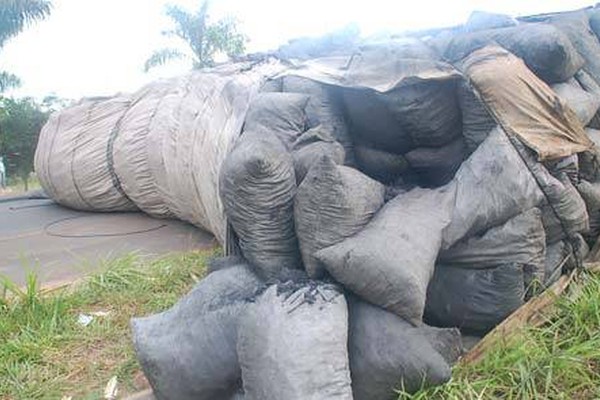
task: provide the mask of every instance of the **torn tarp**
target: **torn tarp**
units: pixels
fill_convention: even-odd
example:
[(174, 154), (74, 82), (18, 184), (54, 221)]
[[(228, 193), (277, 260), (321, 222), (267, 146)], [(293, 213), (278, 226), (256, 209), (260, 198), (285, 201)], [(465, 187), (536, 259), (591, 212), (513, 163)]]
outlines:
[(525, 144), (536, 152), (540, 161), (561, 158), (590, 149), (592, 145), (576, 115), (554, 92), (550, 87), (534, 75), (526, 66), (522, 60), (498, 46), (487, 46), (472, 53), (462, 61), (460, 67), (493, 116), (507, 133), (516, 136)]

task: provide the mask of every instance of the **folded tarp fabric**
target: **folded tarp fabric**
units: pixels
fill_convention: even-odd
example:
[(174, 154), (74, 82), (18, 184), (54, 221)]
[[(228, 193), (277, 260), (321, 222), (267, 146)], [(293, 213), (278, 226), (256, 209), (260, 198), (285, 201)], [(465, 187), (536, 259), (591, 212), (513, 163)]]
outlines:
[(561, 158), (589, 149), (592, 145), (574, 111), (569, 108), (550, 87), (534, 75), (526, 66), (523, 61), (505, 50), (497, 46), (488, 46), (472, 53), (461, 62), (461, 69), (494, 117), (506, 132), (517, 137), (536, 152), (540, 161)]

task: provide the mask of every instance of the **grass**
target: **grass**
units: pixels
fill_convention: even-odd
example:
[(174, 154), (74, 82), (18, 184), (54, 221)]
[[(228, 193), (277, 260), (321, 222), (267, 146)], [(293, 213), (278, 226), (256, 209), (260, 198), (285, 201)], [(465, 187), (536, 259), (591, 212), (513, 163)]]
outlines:
[[(70, 288), (51, 292), (41, 290), (34, 275), (28, 276), (26, 288), (20, 288), (9, 281), (3, 280), (4, 291), (0, 293), (0, 399), (60, 399), (64, 396), (71, 396), (75, 399), (101, 399), (104, 388), (111, 377), (117, 376), (119, 383), (119, 394), (132, 393), (146, 386), (132, 349), (128, 322), (132, 316), (142, 316), (163, 310), (169, 307), (205, 274), (206, 261), (214, 252), (196, 252), (169, 256), (153, 261), (144, 261), (132, 254), (106, 263), (103, 271)], [(109, 313), (104, 316), (96, 316), (87, 327), (76, 322), (80, 314), (93, 315), (97, 311)]]
[(507, 344), (499, 344), (489, 351), (481, 362), (473, 366), (460, 365), (454, 368), (452, 381), (443, 386), (422, 391), (414, 395), (400, 395), (400, 399), (576, 399), (600, 399), (600, 276), (589, 274), (583, 276), (575, 285), (570, 295), (560, 299), (556, 313), (550, 317), (547, 324), (539, 328), (525, 327), (516, 339)]
[[(8, 183), (6, 188), (0, 188), (0, 196), (13, 196), (22, 194), (26, 192), (24, 182), (20, 178), (14, 177), (8, 178)], [(39, 189), (42, 187), (36, 175), (32, 174), (28, 181), (28, 191)]]
[[(66, 395), (77, 399), (99, 399), (109, 379), (114, 376), (118, 377), (120, 396), (145, 388), (145, 383), (133, 353), (128, 325), (130, 317), (150, 314), (168, 308), (205, 274), (205, 261), (216, 252), (199, 252), (172, 256), (153, 261), (144, 261), (132, 255), (107, 262), (104, 271), (71, 288), (52, 292), (41, 290), (34, 276), (29, 277), (25, 289), (4, 280), (4, 296), (0, 291), (0, 399), (59, 399)], [(413, 395), (401, 394), (399, 399), (600, 399), (600, 276), (588, 274), (575, 283), (570, 295), (560, 300), (557, 310), (542, 328), (525, 328), (515, 341), (492, 348), (483, 360), (476, 365), (455, 367), (452, 380), (446, 385), (421, 391)], [(109, 312), (107, 316), (97, 316), (86, 328), (76, 321), (80, 313), (91, 315), (96, 311)]]

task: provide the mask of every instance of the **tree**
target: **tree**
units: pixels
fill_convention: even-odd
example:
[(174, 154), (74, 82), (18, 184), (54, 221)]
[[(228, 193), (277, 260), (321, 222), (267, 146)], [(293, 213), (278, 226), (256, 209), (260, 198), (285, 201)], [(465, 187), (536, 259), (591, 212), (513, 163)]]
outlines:
[(17, 99), (4, 98), (0, 100), (0, 153), (7, 162), (8, 175), (18, 176), (23, 182), (26, 190), (28, 190), (28, 180), (30, 175), (33, 170), (33, 160), (40, 131), (48, 119), (49, 113), (42, 110), (40, 105), (30, 98)]
[[(7, 40), (15, 36), (31, 23), (41, 20), (48, 16), (51, 10), (51, 2), (47, 0), (0, 0), (0, 49), (4, 46)], [(0, 70), (0, 93), (10, 88), (20, 86), (20, 80), (14, 75)]]
[(21, 85), (21, 81), (18, 77), (13, 74), (4, 71), (0, 71), (0, 93), (2, 93), (11, 88), (19, 87)]
[(49, 114), (60, 111), (75, 104), (74, 100), (59, 97), (53, 93), (52, 94), (45, 96), (42, 101), (39, 105), (41, 110), (46, 113)]
[(237, 21), (231, 17), (227, 17), (214, 23), (210, 23), (208, 14), (209, 0), (204, 0), (197, 12), (191, 13), (177, 6), (171, 5), (167, 6), (166, 15), (176, 24), (174, 29), (162, 32), (165, 36), (178, 39), (180, 43), (186, 45), (183, 49), (172, 47), (164, 48), (154, 52), (145, 63), (145, 72), (156, 66), (163, 65), (172, 60), (187, 60), (191, 61), (193, 68), (198, 69), (214, 65), (215, 54), (222, 53), (230, 57), (242, 54), (245, 49), (246, 37), (237, 31)]

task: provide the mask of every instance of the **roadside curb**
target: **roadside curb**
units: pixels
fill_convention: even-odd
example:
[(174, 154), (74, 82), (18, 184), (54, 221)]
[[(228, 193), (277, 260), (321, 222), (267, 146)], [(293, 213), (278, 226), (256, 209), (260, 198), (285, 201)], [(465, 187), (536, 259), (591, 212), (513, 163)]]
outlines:
[(18, 196), (14, 196), (0, 197), (0, 203), (4, 203), (16, 201), (27, 200), (29, 199), (29, 195), (16, 195)]
[(29, 200), (52, 200), (42, 191), (38, 189), (36, 190), (32, 190), (28, 192), (23, 194), (10, 196), (0, 197), (0, 203), (4, 203), (16, 201)]

